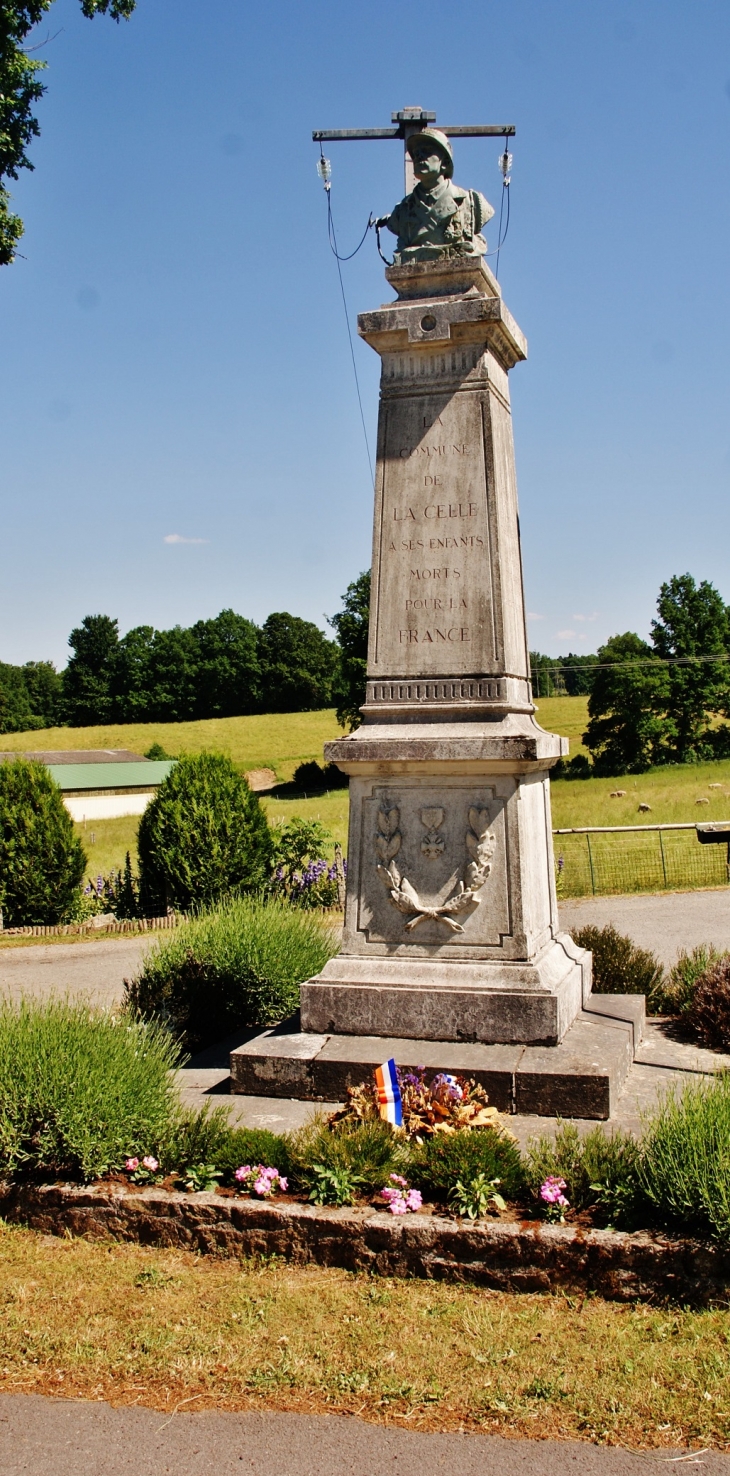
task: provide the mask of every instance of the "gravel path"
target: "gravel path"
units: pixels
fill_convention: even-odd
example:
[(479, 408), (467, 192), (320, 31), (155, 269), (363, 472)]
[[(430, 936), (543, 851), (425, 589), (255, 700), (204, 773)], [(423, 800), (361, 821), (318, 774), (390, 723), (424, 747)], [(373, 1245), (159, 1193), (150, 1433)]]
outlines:
[(653, 1451), (640, 1454), (576, 1442), (532, 1441), (460, 1434), (426, 1434), (365, 1424), (356, 1418), (269, 1413), (163, 1413), (138, 1407), (113, 1408), (103, 1402), (62, 1401), (41, 1396), (0, 1395), (0, 1470), (8, 1476), (142, 1476), (229, 1476), (253, 1473), (257, 1476), (392, 1476), (442, 1476), (445, 1471), (467, 1472), (474, 1476), (548, 1476), (644, 1476), (648, 1473), (701, 1469), (704, 1476), (730, 1476), (730, 1457), (715, 1452)]

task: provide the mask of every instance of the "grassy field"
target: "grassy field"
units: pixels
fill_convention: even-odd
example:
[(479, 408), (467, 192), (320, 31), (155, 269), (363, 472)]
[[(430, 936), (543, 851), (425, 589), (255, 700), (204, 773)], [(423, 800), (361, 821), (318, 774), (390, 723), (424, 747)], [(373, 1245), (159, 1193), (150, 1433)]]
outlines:
[(173, 757), (207, 750), (225, 754), (241, 769), (272, 767), (280, 782), (290, 780), (297, 765), (304, 760), (321, 759), (323, 743), (340, 735), (334, 709), (308, 713), (278, 714), (177, 723), (122, 724), (87, 728), (53, 728), (27, 733), (2, 734), (0, 745), (5, 751), (125, 748), (143, 754), (157, 742)]
[(574, 1438), (640, 1448), (673, 1448), (687, 1444), (726, 1448), (730, 1440), (730, 1383), (728, 1376), (729, 1313), (610, 1303), (591, 1297), (494, 1294), (482, 1289), (429, 1282), (383, 1280), (336, 1270), (208, 1258), (130, 1245), (55, 1239), (25, 1229), (2, 1227), (0, 1231), (0, 1294), (3, 1348), (0, 1390), (151, 1406), (162, 1411), (259, 1408), (358, 1415), (372, 1421), (430, 1430), (469, 1430), (527, 1436)]
[[(298, 763), (313, 758), (321, 760), (323, 743), (339, 735), (334, 711), (213, 720), (194, 723), (127, 725), (82, 729), (51, 729), (36, 733), (3, 735), (3, 746), (10, 749), (129, 747), (143, 753), (155, 741), (173, 755), (210, 749), (227, 753), (242, 770), (271, 767), (281, 782), (289, 781)], [(730, 818), (730, 764), (730, 760), (701, 765), (665, 767), (624, 779), (557, 780), (552, 787), (553, 824), (556, 828), (677, 822)], [(693, 835), (667, 837), (663, 857), (655, 834), (629, 839), (594, 842), (591, 859), (585, 838), (556, 839), (556, 852), (564, 856), (563, 894), (580, 895), (596, 886), (597, 891), (658, 889), (698, 885), (723, 885), (726, 881), (724, 850), (720, 847), (699, 848)], [(89, 856), (89, 873), (93, 876), (122, 866), (127, 848), (135, 856), (138, 819), (129, 817), (76, 826)], [(347, 790), (340, 790), (309, 798), (261, 797), (272, 824), (296, 815), (319, 820), (346, 849), (348, 820)], [(537, 715), (541, 726), (569, 737), (572, 755), (582, 750), (581, 737), (587, 721), (587, 698), (542, 698)], [(610, 798), (616, 788), (627, 791), (622, 798)], [(649, 804), (649, 812), (639, 812), (639, 804)]]

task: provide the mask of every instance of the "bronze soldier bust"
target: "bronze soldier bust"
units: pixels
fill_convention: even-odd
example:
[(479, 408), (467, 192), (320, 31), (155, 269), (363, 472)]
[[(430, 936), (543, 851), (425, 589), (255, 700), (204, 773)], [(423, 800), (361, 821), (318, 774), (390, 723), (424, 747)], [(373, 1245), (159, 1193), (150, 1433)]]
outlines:
[(487, 252), (487, 242), (481, 234), (482, 228), (494, 214), (494, 209), (479, 191), (463, 189), (453, 183), (453, 153), (447, 136), (435, 128), (426, 128), (410, 136), (406, 144), (418, 182), (413, 191), (398, 204), (390, 215), (379, 219), (378, 225), (387, 227), (398, 237), (395, 259), (396, 264), (461, 256), (481, 256)]

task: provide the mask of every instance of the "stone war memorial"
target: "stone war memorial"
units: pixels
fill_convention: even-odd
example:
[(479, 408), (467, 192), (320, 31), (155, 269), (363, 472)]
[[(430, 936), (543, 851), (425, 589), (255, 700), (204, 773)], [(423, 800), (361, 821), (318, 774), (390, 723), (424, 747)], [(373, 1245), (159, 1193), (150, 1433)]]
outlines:
[(384, 272), (395, 299), (358, 317), (358, 332), (381, 359), (367, 691), (360, 728), (325, 748), (325, 756), (349, 775), (349, 861), (342, 952), (301, 988), (301, 1017), (249, 1041), (230, 1057), (234, 1091), (332, 1101), (372, 1074), (373, 1067), (391, 1055), (399, 1065), (462, 1073), (478, 1079), (502, 1112), (609, 1118), (641, 1038), (644, 998), (591, 995), (591, 957), (560, 931), (554, 882), (549, 775), (568, 743), (539, 727), (532, 701), (523, 591), (509, 373), (527, 357), (526, 339), (509, 311), (487, 261), (483, 228), (494, 211), (480, 191), (456, 186), (450, 134), (511, 132), (501, 128), (440, 130), (429, 115), (415, 109), (393, 116), (406, 143), (408, 194), (378, 225), (396, 236), (394, 262)]

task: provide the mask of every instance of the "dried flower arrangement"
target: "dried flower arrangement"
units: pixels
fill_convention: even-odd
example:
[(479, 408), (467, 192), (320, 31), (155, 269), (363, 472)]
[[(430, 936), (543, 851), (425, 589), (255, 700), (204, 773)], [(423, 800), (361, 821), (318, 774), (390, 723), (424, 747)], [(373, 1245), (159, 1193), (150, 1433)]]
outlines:
[[(511, 1136), (504, 1119), (495, 1107), (489, 1106), (486, 1090), (474, 1081), (461, 1076), (439, 1073), (427, 1084), (425, 1067), (418, 1067), (413, 1070), (396, 1069), (402, 1105), (402, 1128), (394, 1130), (404, 1132), (407, 1137), (427, 1137), (440, 1132), (451, 1133), (466, 1129), (488, 1127), (502, 1134)], [(327, 1119), (330, 1125), (347, 1120), (374, 1120), (381, 1116), (376, 1082), (366, 1082), (348, 1089), (345, 1106)]]

